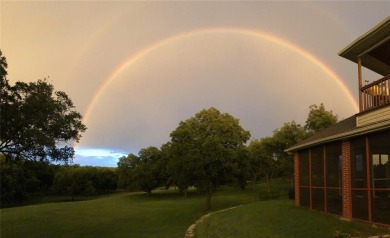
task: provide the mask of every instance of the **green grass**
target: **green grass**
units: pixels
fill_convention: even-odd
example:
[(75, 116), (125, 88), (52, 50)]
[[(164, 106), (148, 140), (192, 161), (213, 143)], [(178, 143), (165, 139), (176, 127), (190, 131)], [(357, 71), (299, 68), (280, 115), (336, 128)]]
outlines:
[(170, 237), (180, 237), (182, 238), (188, 226), (202, 214), (202, 205), (203, 200), (198, 195), (192, 198), (184, 199), (172, 193), (156, 194), (153, 197), (149, 198), (143, 194), (131, 193), (124, 193), (93, 200), (75, 202), (55, 203), (35, 205), (13, 208), (1, 209), (1, 237), (51, 237)]
[(304, 208), (295, 207), (294, 202), (286, 199), (278, 199), (280, 200), (264, 201), (253, 203), (230, 210), (214, 214), (206, 219), (195, 228), (195, 238), (205, 237), (210, 238), (221, 237), (225, 238), (234, 237), (249, 237), (274, 238), (319, 237), (323, 238), (327, 237), (332, 238), (337, 231), (343, 233), (347, 233), (353, 236), (366, 237), (377, 234), (390, 234), (390, 231), (383, 228), (373, 228), (372, 226), (358, 222), (349, 222), (340, 220), (337, 216), (321, 213), (323, 212), (314, 211)]
[[(186, 230), (190, 225), (204, 215), (205, 195), (191, 192), (188, 198), (184, 198), (175, 191), (160, 190), (155, 192), (150, 198), (143, 193), (117, 193), (89, 200), (72, 202), (57, 202), (64, 198), (57, 197), (39, 200), (48, 203), (1, 209), (1, 238), (16, 237), (136, 237), (183, 238)], [(281, 192), (281, 200), (259, 202), (258, 196), (253, 193), (251, 185), (244, 191), (226, 187), (218, 190), (212, 197), (212, 209), (215, 211), (242, 204), (246, 205), (225, 212), (212, 215), (206, 222), (201, 224), (196, 231), (197, 237), (329, 237), (338, 229), (344, 232), (357, 231), (367, 234), (371, 232), (368, 225), (350, 222), (343, 223), (333, 216), (329, 216), (325, 214), (295, 207), (292, 201), (287, 200), (287, 186), (285, 182), (276, 180), (273, 185), (273, 190)], [(326, 236), (310, 235), (313, 229), (326, 231)], [(265, 185), (260, 183), (259, 190), (264, 191)], [(313, 221), (317, 224), (312, 225)], [(288, 236), (284, 234), (293, 234)]]
[[(1, 238), (14, 237), (37, 237), (153, 237), (183, 237), (187, 228), (204, 214), (203, 210), (205, 203), (205, 195), (192, 192), (186, 198), (174, 191), (159, 190), (150, 197), (143, 193), (121, 193), (90, 200), (71, 202), (64, 198), (67, 202), (52, 203), (57, 200), (61, 201), (60, 196), (43, 200), (51, 203), (1, 209)], [(225, 188), (216, 193), (212, 200), (213, 210), (218, 210), (244, 203), (252, 202), (256, 199), (249, 190), (241, 191), (230, 188)]]

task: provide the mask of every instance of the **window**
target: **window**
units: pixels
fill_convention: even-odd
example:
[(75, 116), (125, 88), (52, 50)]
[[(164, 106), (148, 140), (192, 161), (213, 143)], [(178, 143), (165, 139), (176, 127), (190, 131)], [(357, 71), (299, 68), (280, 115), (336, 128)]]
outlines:
[(342, 180), (341, 182), (342, 176), (342, 142), (336, 142), (334, 143), (328, 144), (325, 146), (326, 160), (326, 198), (327, 212), (338, 215), (342, 215), (342, 189), (341, 191), (342, 184)]
[(390, 150), (390, 130), (382, 132), (376, 133), (361, 137), (351, 140), (351, 157), (352, 191), (352, 217), (357, 219), (366, 220), (372, 222), (386, 224), (390, 224)]
[(300, 186), (300, 205), (306, 207), (310, 207), (310, 189), (309, 162), (309, 150), (306, 150), (299, 153), (299, 157), (300, 165), (299, 163), (300, 172), (299, 170)]
[(300, 205), (314, 209), (331, 213), (341, 215), (342, 211), (341, 182), (341, 160), (342, 142), (337, 142), (326, 145), (314, 147), (308, 150), (299, 151), (299, 157), (300, 165), (299, 163), (300, 193)]
[(386, 131), (384, 132), (376, 133), (369, 136), (371, 175), (371, 197), (372, 221), (385, 224), (390, 224), (390, 163), (389, 159), (390, 155), (390, 131)]
[(299, 175), (300, 181), (300, 185), (303, 186), (308, 186), (310, 185), (309, 170), (309, 152), (310, 151), (306, 150), (299, 153), (300, 169), (300, 177)]
[(315, 187), (324, 187), (324, 151), (323, 146), (319, 147), (316, 147), (312, 149), (311, 150), (311, 172), (312, 178), (311, 176), (312, 182), (312, 186)]
[(353, 140), (351, 140), (351, 164), (352, 184), (352, 188), (367, 188), (367, 174), (366, 170), (367, 166), (366, 159), (366, 152), (365, 137), (360, 137)]

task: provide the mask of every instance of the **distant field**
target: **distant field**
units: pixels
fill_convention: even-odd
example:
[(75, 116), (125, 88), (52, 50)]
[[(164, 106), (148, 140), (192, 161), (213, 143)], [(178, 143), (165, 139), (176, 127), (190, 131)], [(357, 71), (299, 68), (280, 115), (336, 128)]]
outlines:
[[(72, 202), (49, 203), (1, 209), (1, 238), (16, 237), (137, 237), (183, 238), (187, 228), (204, 214), (203, 209), (205, 201), (204, 195), (191, 192), (188, 198), (184, 198), (175, 191), (160, 190), (155, 192), (150, 198), (143, 193), (119, 193), (91, 200)], [(229, 211), (213, 215), (196, 230), (196, 237), (332, 237), (332, 232), (339, 227), (343, 231), (349, 231), (350, 223), (353, 231), (357, 230), (368, 233), (372, 233), (370, 226), (359, 223), (342, 222), (333, 216), (294, 207), (293, 202), (287, 199), (288, 183), (278, 180), (273, 184), (273, 189), (281, 192), (281, 199), (273, 201), (260, 201), (250, 186), (244, 191), (226, 187), (219, 189), (212, 199), (212, 207), (214, 211), (242, 204), (247, 204)], [(325, 236), (307, 236), (302, 234), (313, 234), (301, 232), (308, 232), (315, 229), (324, 231)], [(264, 191), (264, 183), (259, 188)]]

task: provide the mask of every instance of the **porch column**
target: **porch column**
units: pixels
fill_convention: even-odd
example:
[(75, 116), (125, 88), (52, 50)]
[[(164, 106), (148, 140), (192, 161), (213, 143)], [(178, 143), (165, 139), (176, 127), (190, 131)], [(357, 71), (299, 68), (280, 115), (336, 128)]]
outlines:
[(350, 141), (343, 141), (342, 144), (342, 198), (342, 217), (349, 219), (353, 218), (352, 217), (352, 206), (351, 175), (351, 170), (350, 145)]
[(362, 112), (363, 110), (363, 106), (362, 93), (361, 89), (363, 84), (362, 73), (362, 64), (360, 56), (358, 59), (358, 88), (359, 92), (358, 90), (359, 100), (359, 112)]

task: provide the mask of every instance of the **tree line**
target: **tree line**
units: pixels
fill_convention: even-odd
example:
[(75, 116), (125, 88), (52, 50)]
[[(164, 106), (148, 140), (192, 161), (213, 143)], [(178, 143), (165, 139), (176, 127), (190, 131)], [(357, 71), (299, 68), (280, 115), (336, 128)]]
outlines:
[(293, 121), (286, 123), (280, 128), (275, 130), (272, 136), (252, 140), (247, 143), (250, 138), (250, 132), (242, 128), (238, 119), (226, 113), (222, 113), (215, 108), (203, 109), (192, 117), (180, 123), (178, 127), (170, 134), (171, 140), (164, 144), (159, 148), (153, 146), (141, 149), (137, 155), (131, 154), (120, 158), (118, 164), (118, 184), (119, 188), (142, 190), (150, 195), (152, 190), (162, 186), (168, 187), (175, 186), (186, 196), (188, 188), (193, 187), (205, 193), (206, 197), (205, 210), (209, 210), (211, 206), (211, 197), (219, 185), (235, 185), (245, 189), (247, 181), (252, 181), (254, 191), (258, 181), (263, 178), (267, 182), (269, 192), (271, 179), (275, 176), (288, 178), (293, 183), (293, 156), (285, 152), (287, 148), (317, 132), (337, 122), (337, 116), (333, 115), (332, 111), (326, 111), (323, 103), (320, 106), (312, 105), (304, 127)]
[(324, 105), (312, 105), (305, 125), (301, 126), (293, 121), (286, 123), (269, 137), (254, 139), (249, 142), (251, 134), (241, 126), (238, 119), (227, 113), (222, 113), (216, 108), (203, 109), (192, 117), (179, 123), (178, 127), (170, 133), (170, 140), (159, 148), (151, 146), (140, 150), (137, 154), (131, 154), (120, 158), (117, 169), (73, 166), (69, 165), (74, 155), (73, 141), (78, 142), (82, 134), (87, 128), (82, 122), (80, 113), (74, 110), (74, 104), (64, 91), (55, 91), (53, 85), (46, 80), (40, 80), (31, 83), (17, 82), (13, 86), (9, 84), (7, 77), (7, 61), (0, 50), (0, 111), (1, 115), (0, 120), (0, 149), (1, 205), (24, 202), (30, 194), (45, 192), (65, 195), (69, 195), (73, 198), (80, 195), (93, 195), (112, 191), (118, 188), (123, 189), (141, 190), (150, 195), (155, 188), (163, 186), (167, 187), (174, 186), (186, 196), (189, 187), (194, 187), (206, 195), (205, 211), (211, 209), (211, 197), (219, 185), (235, 185), (244, 189), (248, 181), (252, 181), (255, 190), (258, 179), (264, 179), (269, 183), (274, 176), (284, 176), (292, 181), (293, 173), (293, 159), (284, 150), (320, 130), (337, 122), (337, 117), (330, 111), (326, 111)]
[(4, 156), (0, 154), (1, 188), (0, 201), (2, 207), (24, 204), (36, 196), (49, 195), (59, 195), (68, 196), (73, 200), (79, 196), (93, 196), (112, 192), (117, 190), (118, 178), (116, 168), (112, 168), (85, 166), (73, 165), (74, 166), (53, 164), (46, 162), (30, 160), (7, 160)]

